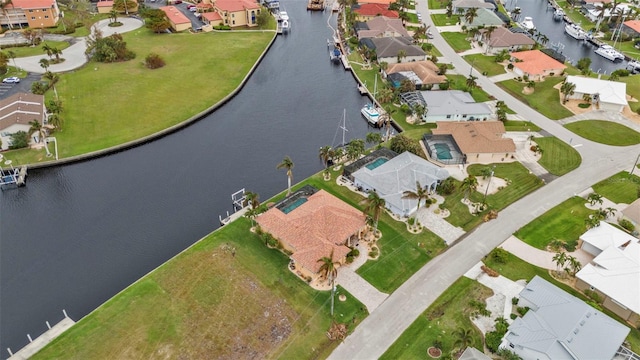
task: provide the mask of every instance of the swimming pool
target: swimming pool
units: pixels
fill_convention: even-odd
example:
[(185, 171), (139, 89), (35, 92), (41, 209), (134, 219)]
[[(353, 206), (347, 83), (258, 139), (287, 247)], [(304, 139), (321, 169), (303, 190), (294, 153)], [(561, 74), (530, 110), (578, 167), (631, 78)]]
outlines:
[(444, 160), (448, 160), (452, 159), (452, 157), (449, 146), (447, 144), (441, 143), (437, 143), (433, 145), (435, 146), (437, 159)]
[(378, 158), (372, 162), (366, 165), (366, 168), (370, 169), (368, 170), (373, 170), (378, 167), (387, 162), (389, 160), (386, 158), (381, 157), (379, 158)]
[(287, 214), (294, 210), (298, 207), (306, 202), (307, 202), (307, 198), (303, 197), (300, 197), (291, 203), (287, 205), (280, 209), (283, 213)]

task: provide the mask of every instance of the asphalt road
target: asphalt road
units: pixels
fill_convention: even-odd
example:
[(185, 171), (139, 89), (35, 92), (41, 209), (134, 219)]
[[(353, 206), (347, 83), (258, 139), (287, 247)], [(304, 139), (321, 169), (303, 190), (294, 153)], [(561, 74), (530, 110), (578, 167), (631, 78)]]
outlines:
[(20, 83), (16, 84), (8, 84), (0, 83), (0, 99), (4, 99), (18, 92), (29, 93), (31, 92), (31, 86), (32, 82), (40, 80), (41, 76), (40, 74), (28, 73), (27, 77), (22, 79)]
[[(504, 101), (508, 106), (526, 119), (543, 128), (551, 134), (574, 146), (584, 160), (579, 168), (555, 180), (516, 202), (500, 212), (498, 219), (482, 224), (458, 243), (428, 263), (392, 294), (371, 314), (335, 350), (328, 359), (375, 359), (380, 357), (424, 310), (429, 306), (452, 284), (469, 269), (518, 229), (566, 199), (582, 191), (595, 183), (623, 170), (630, 170), (640, 150), (640, 145), (625, 147), (611, 147), (586, 140), (569, 131), (556, 122), (548, 119), (511, 96), (474, 70), (473, 75), (479, 77), (478, 84), (487, 92)], [(430, 17), (423, 16), (424, 23), (432, 26), (434, 36), (433, 43), (454, 66), (459, 74), (469, 74), (471, 66), (454, 52), (435, 29)], [(423, 14), (428, 14), (427, 0), (418, 0), (415, 8)]]

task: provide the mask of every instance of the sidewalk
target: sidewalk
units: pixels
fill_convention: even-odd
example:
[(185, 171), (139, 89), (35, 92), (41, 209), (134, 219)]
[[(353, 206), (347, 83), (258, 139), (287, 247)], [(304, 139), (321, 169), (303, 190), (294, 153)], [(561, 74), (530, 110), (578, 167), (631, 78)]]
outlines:
[(639, 132), (640, 132), (640, 124), (637, 123), (628, 119), (620, 113), (611, 111), (599, 110), (594, 110), (581, 114), (575, 115), (562, 119), (558, 120), (559, 124), (565, 125), (569, 123), (586, 120), (604, 120), (614, 122), (628, 127)]
[[(557, 270), (557, 265), (552, 261), (556, 253), (541, 250), (531, 246), (512, 235), (504, 242), (499, 246), (508, 251), (519, 258), (533, 265), (551, 270)], [(566, 254), (575, 257), (584, 265), (590, 263), (593, 258), (593, 256), (578, 248), (576, 251)]]

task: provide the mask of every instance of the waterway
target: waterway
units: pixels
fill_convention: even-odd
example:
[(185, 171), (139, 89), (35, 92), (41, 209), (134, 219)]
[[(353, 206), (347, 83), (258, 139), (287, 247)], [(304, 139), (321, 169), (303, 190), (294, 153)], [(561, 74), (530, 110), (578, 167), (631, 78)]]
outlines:
[[(553, 19), (553, 9), (547, 6), (548, 2), (545, 0), (508, 0), (506, 3), (507, 8), (511, 9), (516, 6), (521, 8), (520, 20), (526, 16), (531, 16), (535, 25), (537, 30), (544, 34), (548, 37), (549, 41), (546, 46), (552, 48), (552, 44), (561, 44), (557, 50), (567, 57), (567, 61), (575, 65), (577, 61), (588, 56), (592, 61), (591, 66), (592, 71), (602, 74), (609, 74), (617, 69), (624, 69), (628, 61), (618, 62), (614, 63), (598, 55), (594, 52), (598, 47), (586, 41), (579, 41), (566, 34), (564, 30), (565, 22), (561, 21), (557, 21)], [(584, 28), (588, 28), (592, 24), (580, 24)]]
[(75, 320), (80, 319), (119, 291), (219, 226), (218, 217), (231, 209), (230, 194), (244, 187), (265, 199), (287, 188), (286, 173), (275, 166), (288, 154), (294, 162), (294, 182), (303, 179), (323, 168), (318, 156), (319, 147), (326, 145), (340, 145), (343, 131), (337, 131), (346, 108), (347, 139), (362, 138), (372, 130), (358, 112), (368, 99), (359, 95), (352, 75), (328, 60), (327, 41), (332, 36), (326, 22), (330, 13), (306, 12), (306, 2), (281, 0), (292, 19), (292, 29), (288, 35), (279, 37), (239, 95), (206, 118), (178, 132), (145, 145), (109, 156), (71, 165), (31, 171), (26, 188), (6, 190), (0, 196), (0, 358), (8, 357), (7, 346), (15, 352), (28, 342), (27, 333), (34, 338), (46, 330), (45, 320), (54, 323), (62, 319), (62, 308)]

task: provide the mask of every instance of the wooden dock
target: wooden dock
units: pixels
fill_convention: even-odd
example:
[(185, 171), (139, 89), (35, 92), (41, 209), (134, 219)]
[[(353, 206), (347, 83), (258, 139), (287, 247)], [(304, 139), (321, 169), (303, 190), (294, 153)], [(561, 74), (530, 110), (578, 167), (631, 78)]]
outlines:
[(346, 71), (351, 69), (351, 67), (347, 58), (344, 54), (342, 55), (341, 56), (341, 60)]

